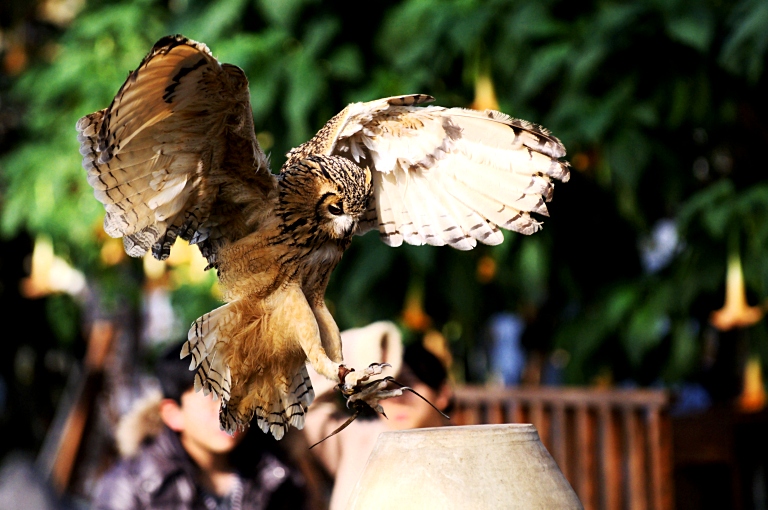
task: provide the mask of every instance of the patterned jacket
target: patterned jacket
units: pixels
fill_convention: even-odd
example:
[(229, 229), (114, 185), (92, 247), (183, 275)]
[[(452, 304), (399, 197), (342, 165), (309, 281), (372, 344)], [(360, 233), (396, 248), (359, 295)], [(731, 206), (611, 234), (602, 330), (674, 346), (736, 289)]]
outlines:
[[(143, 438), (143, 443), (133, 455), (123, 458), (102, 477), (98, 484), (92, 504), (93, 510), (137, 510), (141, 509), (176, 510), (246, 510), (301, 509), (305, 507), (305, 494), (301, 476), (267, 450), (256, 448), (248, 450), (246, 461), (241, 463), (244, 469), (240, 471), (240, 482), (230, 496), (222, 502), (201, 489), (200, 484), (196, 482), (198, 469), (183, 448), (176, 433), (164, 426), (156, 436)], [(248, 438), (239, 446), (245, 446)], [(252, 433), (261, 434), (257, 429)]]

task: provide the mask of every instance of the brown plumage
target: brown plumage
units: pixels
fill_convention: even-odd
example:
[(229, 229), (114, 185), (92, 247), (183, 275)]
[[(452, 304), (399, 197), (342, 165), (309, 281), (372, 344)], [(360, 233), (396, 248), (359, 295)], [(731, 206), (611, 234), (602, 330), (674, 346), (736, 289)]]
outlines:
[(308, 360), (317, 372), (335, 382), (346, 395), (355, 395), (375, 407), (393, 392), (373, 392), (364, 383), (380, 370), (375, 366), (357, 372), (342, 365), (340, 332), (323, 301), (328, 279), (354, 235), (377, 228), (385, 244), (447, 245), (466, 251), (477, 243), (498, 244), (504, 239), (498, 226), (528, 235), (541, 226), (529, 213), (546, 214), (555, 179), (567, 181), (569, 169), (562, 144), (544, 128), (491, 110), (479, 111), (416, 106), (433, 100), (418, 94), (350, 104), (306, 143), (290, 151), (279, 175), (273, 175), (255, 137), (246, 76), (235, 65), (219, 64), (205, 45), (178, 35), (162, 38), (126, 81), (109, 107), (81, 118), (77, 125), (88, 180), (106, 211), (104, 229), (110, 236), (123, 238), (127, 254), (140, 257), (150, 250), (157, 259), (166, 259), (177, 236), (197, 245), (219, 277), (226, 304), (198, 319), (191, 328), (181, 356), (191, 356), (191, 369), (196, 368), (196, 388), (221, 397), (221, 427), (231, 432), (255, 419), (261, 429), (281, 439), (290, 424), (301, 429), (305, 410), (314, 397), (305, 364)]

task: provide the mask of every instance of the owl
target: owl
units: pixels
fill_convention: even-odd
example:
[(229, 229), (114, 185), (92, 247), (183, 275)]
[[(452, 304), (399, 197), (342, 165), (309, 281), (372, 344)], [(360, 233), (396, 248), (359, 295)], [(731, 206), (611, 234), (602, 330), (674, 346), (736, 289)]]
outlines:
[(279, 174), (273, 174), (255, 136), (248, 82), (240, 67), (218, 63), (206, 45), (178, 35), (161, 38), (120, 88), (109, 107), (81, 118), (76, 125), (87, 180), (105, 209), (104, 229), (111, 237), (122, 237), (126, 253), (137, 258), (150, 251), (156, 259), (166, 260), (177, 237), (198, 246), (210, 269), (216, 269), (225, 304), (194, 321), (180, 355), (190, 357), (190, 370), (195, 370), (195, 389), (220, 397), (220, 424), (231, 433), (252, 423), (279, 440), (291, 425), (302, 429), (306, 412), (314, 397), (306, 362), (354, 402), (362, 401), (380, 411), (379, 400), (400, 394), (374, 378), (383, 367), (376, 363), (358, 370), (344, 365), (339, 330), (323, 299), (330, 276), (354, 237), (377, 228), (382, 241), (389, 246), (429, 244), (470, 251), (478, 242), (493, 245), (503, 242), (502, 228), (526, 234), (536, 233), (541, 224), (530, 213), (546, 216), (554, 180), (568, 181), (569, 168), (562, 143), (543, 127), (496, 112), (419, 105), (433, 101), (431, 96), (415, 94), (350, 104), (325, 124), (313, 138), (289, 152)]

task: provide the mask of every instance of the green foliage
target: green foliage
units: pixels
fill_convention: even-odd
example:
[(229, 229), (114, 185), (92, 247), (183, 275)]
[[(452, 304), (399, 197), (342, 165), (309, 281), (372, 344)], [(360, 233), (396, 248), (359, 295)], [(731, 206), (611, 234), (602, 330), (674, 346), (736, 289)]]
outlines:
[[(249, 77), (257, 133), (275, 144), (271, 148), (274, 171), (282, 164), (285, 151), (304, 141), (347, 102), (413, 92), (433, 94), (443, 106), (470, 105), (478, 72), (490, 72), (502, 111), (545, 125), (564, 141), (575, 168), (571, 184), (558, 185), (544, 231), (529, 239), (507, 233), (504, 245), (464, 253), (425, 247), (385, 248), (373, 234), (356, 239), (333, 277), (327, 297), (342, 328), (400, 315), (407, 295), (420, 294), (434, 325), (452, 333), (462, 354), (479, 346), (479, 333), (490, 314), (503, 310), (523, 312), (535, 336), (526, 340), (528, 347), (546, 351), (558, 345), (571, 354), (565, 374), (568, 382), (587, 382), (607, 367), (618, 378), (676, 381), (693, 373), (709, 312), (722, 304), (726, 247), (730, 232), (738, 232), (750, 298), (764, 300), (768, 289), (768, 255), (762, 245), (768, 234), (768, 189), (759, 173), (764, 166), (758, 150), (766, 144), (768, 115), (761, 103), (766, 84), (764, 64), (768, 47), (768, 8), (763, 1), (715, 2), (703, 0), (574, 3), (564, 0), (407, 0), (373, 7), (362, 23), (351, 4), (298, 0), (284, 2), (229, 0), (215, 2), (134, 0), (126, 2), (92, 2), (56, 40), (50, 61), (39, 60), (13, 83), (13, 101), (25, 107), (23, 141), (2, 156), (2, 230), (7, 236), (22, 229), (50, 234), (57, 250), (103, 285), (107, 294), (131, 279), (138, 290), (137, 266), (106, 267), (99, 261), (101, 206), (93, 199), (81, 169), (74, 126), (78, 117), (107, 106), (127, 74), (160, 36), (177, 32), (207, 43), (220, 60), (241, 66)], [(654, 272), (642, 271), (637, 247), (660, 219), (675, 218), (682, 241), (668, 265)], [(189, 303), (185, 317), (209, 305), (209, 292), (182, 286), (174, 297), (176, 304)], [(495, 276), (488, 283), (477, 280), (477, 267), (485, 256), (495, 261)]]
[(729, 23), (731, 31), (722, 47), (720, 55), (720, 62), (725, 68), (734, 73), (744, 75), (752, 82), (756, 82), (762, 77), (765, 60), (765, 53), (768, 48), (768, 32), (766, 28), (768, 24), (768, 4), (759, 0), (741, 0), (729, 15)]
[(187, 330), (193, 322), (204, 314), (222, 305), (213, 295), (211, 291), (211, 287), (215, 278), (214, 273), (209, 273), (205, 281), (197, 284), (184, 283), (173, 290), (171, 302), (175, 312), (178, 316), (179, 324), (182, 329), (176, 337), (183, 337)]
[(78, 336), (80, 325), (79, 320), (80, 316), (78, 306), (70, 296), (64, 295), (54, 295), (46, 301), (46, 311), (47, 319), (60, 344), (65, 345), (72, 345)]

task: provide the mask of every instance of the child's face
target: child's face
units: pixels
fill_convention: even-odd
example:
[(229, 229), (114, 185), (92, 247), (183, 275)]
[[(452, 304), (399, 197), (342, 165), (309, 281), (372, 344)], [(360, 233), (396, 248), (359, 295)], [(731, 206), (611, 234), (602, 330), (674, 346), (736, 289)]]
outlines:
[(243, 436), (240, 432), (233, 437), (220, 429), (219, 420), (219, 415), (220, 400), (213, 400), (212, 393), (205, 397), (202, 391), (190, 390), (182, 394), (180, 410), (182, 426), (179, 431), (182, 442), (187, 449), (194, 448), (216, 454), (229, 453), (239, 443)]
[[(443, 426), (444, 420), (438, 412), (420, 398), (409, 391), (405, 391), (401, 397), (390, 398), (380, 402), (388, 418), (383, 418), (389, 428), (396, 430), (401, 430), (417, 428)], [(407, 365), (403, 365), (400, 373), (396, 378), (398, 382), (411, 388), (431, 402), (439, 409), (444, 409), (448, 406), (449, 397), (448, 388), (444, 385), (444, 391), (436, 391), (416, 377)]]

